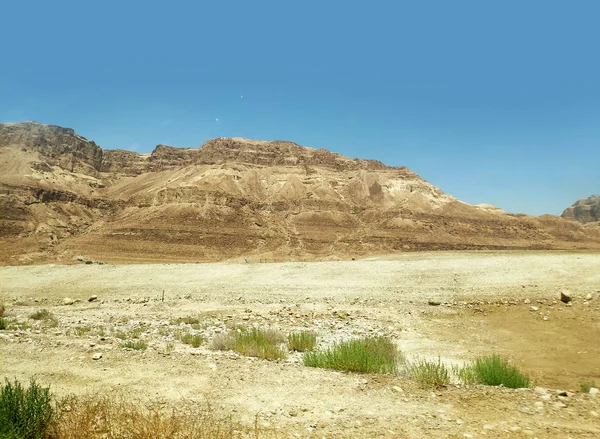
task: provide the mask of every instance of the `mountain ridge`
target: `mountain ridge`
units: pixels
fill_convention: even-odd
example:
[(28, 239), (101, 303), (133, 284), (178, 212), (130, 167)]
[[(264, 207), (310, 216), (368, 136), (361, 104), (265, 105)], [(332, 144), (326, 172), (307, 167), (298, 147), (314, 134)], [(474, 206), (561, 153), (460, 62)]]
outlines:
[(343, 259), (381, 253), (416, 250), (521, 248), (600, 249), (600, 233), (553, 216), (533, 217), (509, 214), (490, 205), (470, 206), (432, 185), (406, 167), (392, 167), (375, 160), (353, 159), (326, 150), (304, 147), (292, 142), (220, 138), (208, 140), (199, 148), (178, 148), (160, 144), (148, 155), (122, 150), (102, 150), (98, 145), (67, 128), (28, 122), (20, 124), (0, 124), (0, 249), (4, 255), (1, 264), (68, 262), (76, 255), (86, 254), (89, 258), (114, 262), (202, 261), (257, 259), (281, 260)]

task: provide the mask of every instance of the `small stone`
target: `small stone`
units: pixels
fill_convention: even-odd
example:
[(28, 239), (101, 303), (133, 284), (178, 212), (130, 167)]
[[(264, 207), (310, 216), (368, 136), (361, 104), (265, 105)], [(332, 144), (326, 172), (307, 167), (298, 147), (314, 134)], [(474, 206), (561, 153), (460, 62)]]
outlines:
[(98, 296), (97, 295), (93, 295), (88, 298), (88, 302), (92, 302), (98, 299)]
[(600, 414), (598, 412), (594, 411), (590, 411), (590, 415), (594, 417), (600, 417)]
[(560, 295), (560, 300), (564, 303), (568, 303), (572, 301), (572, 297), (570, 292), (566, 291), (562, 291)]
[(95, 353), (92, 357), (93, 360), (100, 360), (102, 357), (102, 353)]
[(535, 407), (539, 410), (543, 409), (544, 407), (544, 403), (540, 401), (538, 401), (534, 403)]
[(552, 396), (551, 394), (545, 393), (540, 396), (541, 399), (547, 401), (551, 400)]
[(555, 408), (565, 408), (568, 406), (562, 402), (558, 401), (559, 402), (555, 402), (554, 405)]
[(288, 413), (290, 417), (296, 417), (298, 416), (298, 412), (295, 410), (290, 410)]
[(524, 302), (524, 304), (530, 304), (531, 302), (531, 300), (529, 299), (525, 299)]
[(439, 301), (433, 300), (429, 300), (428, 303), (428, 305), (433, 306), (437, 306), (441, 305), (441, 302)]
[(74, 304), (74, 300), (70, 298), (67, 297), (63, 299), (62, 302), (63, 305), (70, 305)]
[(486, 424), (482, 426), (483, 430), (493, 430), (495, 429), (495, 425), (491, 424)]
[(510, 427), (510, 431), (514, 432), (518, 432), (522, 430), (522, 428), (520, 426), (514, 425)]
[(529, 310), (534, 312), (539, 310), (540, 309), (536, 306), (532, 306), (529, 308), (531, 309)]
[(596, 395), (600, 393), (600, 389), (593, 387), (592, 386), (589, 390), (590, 395), (591, 394)]
[(395, 392), (402, 393), (404, 392), (402, 388), (398, 386), (393, 386), (392, 388)]
[(463, 437), (468, 438), (472, 438), (474, 437), (473, 434), (467, 433), (465, 433), (464, 432)]

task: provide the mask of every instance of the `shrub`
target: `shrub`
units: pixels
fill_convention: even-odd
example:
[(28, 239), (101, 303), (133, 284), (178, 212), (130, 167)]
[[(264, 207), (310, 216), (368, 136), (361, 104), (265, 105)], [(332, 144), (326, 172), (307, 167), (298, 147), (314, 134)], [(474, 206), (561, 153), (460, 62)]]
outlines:
[(0, 318), (0, 330), (6, 330), (8, 326), (8, 323), (6, 319), (2, 318)]
[(342, 342), (335, 344), (330, 348), (319, 351), (312, 352), (308, 352), (303, 355), (303, 363), (307, 366), (339, 370), (351, 372), (370, 373), (394, 373), (399, 363), (403, 361), (403, 357), (394, 344), (390, 339), (383, 337), (367, 337), (360, 339), (356, 339)]
[(199, 318), (189, 316), (187, 317), (181, 317), (176, 319), (175, 322), (178, 324), (188, 324), (190, 325), (199, 324), (200, 322)]
[(203, 335), (197, 334), (195, 335), (188, 333), (181, 335), (180, 340), (185, 344), (191, 345), (192, 347), (197, 348), (203, 343), (204, 339)]
[(301, 332), (290, 333), (288, 336), (288, 346), (290, 350), (299, 352), (312, 351), (316, 346), (316, 334), (312, 331), (299, 331)]
[(24, 388), (16, 379), (13, 384), (6, 379), (4, 384), (0, 386), (0, 438), (13, 439), (42, 439), (45, 435), (53, 416), (53, 409), (50, 399), (49, 389), (41, 387), (32, 380), (28, 388)]
[(30, 319), (37, 320), (47, 320), (53, 318), (53, 316), (51, 312), (46, 309), (42, 309), (35, 312), (30, 315)]
[(147, 343), (141, 340), (138, 340), (134, 341), (127, 341), (121, 344), (120, 347), (122, 348), (136, 350), (146, 350), (147, 348)]
[(246, 328), (238, 328), (237, 330), (231, 331), (227, 334), (215, 337), (211, 346), (213, 349), (222, 350), (232, 350), (246, 356), (252, 356), (265, 359), (282, 359), (287, 357), (287, 352), (280, 346), (285, 339), (279, 331), (269, 330), (263, 330), (255, 328), (248, 329)]
[(407, 368), (408, 374), (423, 387), (432, 388), (442, 387), (448, 385), (450, 382), (450, 373), (446, 365), (445, 365), (438, 356), (437, 361), (419, 359), (414, 362), (409, 364)]
[(458, 374), (462, 381), (467, 383), (475, 383), (493, 386), (502, 386), (512, 388), (527, 388), (531, 386), (529, 378), (516, 367), (509, 364), (509, 361), (497, 354), (477, 358), (473, 363), (464, 367)]
[(593, 388), (597, 388), (596, 384), (594, 381), (588, 380), (590, 381), (584, 381), (580, 383), (580, 389), (582, 393), (589, 393), (590, 389)]

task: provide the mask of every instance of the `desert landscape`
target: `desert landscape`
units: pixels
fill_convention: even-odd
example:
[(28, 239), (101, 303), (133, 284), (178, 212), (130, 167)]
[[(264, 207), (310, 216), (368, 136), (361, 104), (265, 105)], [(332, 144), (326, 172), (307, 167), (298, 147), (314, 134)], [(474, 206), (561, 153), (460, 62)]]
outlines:
[[(495, 252), (429, 252), (377, 257), (354, 261), (227, 264), (223, 263), (140, 265), (54, 265), (2, 268), (2, 295), (15, 329), (0, 332), (1, 374), (27, 382), (32, 376), (58, 394), (93, 394), (125, 391), (129, 396), (171, 404), (212, 398), (240, 423), (240, 437), (252, 437), (256, 415), (261, 437), (356, 437), (409, 438), (432, 437), (483, 437), (596, 438), (600, 433), (600, 395), (581, 391), (581, 383), (599, 381), (600, 254), (592, 253), (499, 251)], [(519, 389), (461, 384), (455, 375), (444, 387), (425, 388), (405, 374), (370, 374), (348, 373), (304, 366), (301, 353), (289, 352), (285, 359), (267, 360), (211, 348), (214, 338), (238, 327), (268, 328), (286, 334), (307, 329), (317, 333), (317, 347), (326, 347), (345, 339), (377, 335), (391, 338), (408, 359), (442, 360), (449, 367), (462, 365), (476, 357), (494, 352), (506, 357), (532, 378), (533, 388)], [(178, 336), (181, 332), (203, 336), (199, 348), (184, 343)], [(46, 309), (54, 320), (31, 320), (31, 314)], [(148, 346), (141, 350), (122, 347), (125, 341), (142, 341)], [(573, 299), (568, 303), (561, 302), (561, 291)]]
[[(0, 125), (0, 265), (0, 376), (50, 387), (55, 398), (108, 396), (175, 413), (183, 407), (208, 404), (230, 428), (228, 435), (197, 435), (188, 437), (409, 438), (595, 438), (600, 436), (600, 238), (597, 195), (574, 203), (562, 216), (511, 214), (489, 205), (469, 205), (435, 187), (405, 167), (390, 167), (378, 161), (348, 158), (322, 149), (306, 148), (291, 142), (219, 138), (194, 149), (158, 145), (151, 154), (103, 149), (67, 128), (29, 122)], [(353, 340), (385, 340), (393, 354), (393, 365), (370, 373), (317, 366), (309, 358)], [(464, 375), (478, 358), (497, 354), (529, 379), (521, 386), (485, 385)], [(265, 334), (265, 350), (250, 351), (233, 342), (248, 335)], [(119, 437), (91, 429), (73, 437)], [(87, 425), (97, 425), (102, 417), (95, 408)], [(76, 412), (74, 403), (63, 407), (66, 414)], [(300, 347), (299, 339), (313, 344)]]

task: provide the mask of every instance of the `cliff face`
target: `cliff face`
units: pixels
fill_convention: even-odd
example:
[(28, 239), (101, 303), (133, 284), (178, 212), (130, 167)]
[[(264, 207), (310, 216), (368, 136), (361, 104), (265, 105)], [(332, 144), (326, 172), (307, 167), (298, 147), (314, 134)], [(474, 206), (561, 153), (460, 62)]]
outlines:
[(76, 134), (73, 129), (50, 125), (41, 124), (33, 122), (26, 122), (22, 123), (10, 123), (0, 124), (0, 145), (18, 147), (37, 151), (43, 155), (48, 163), (73, 171), (79, 171), (93, 174), (101, 170), (103, 155), (102, 149), (92, 141)]
[(600, 221), (600, 195), (593, 195), (585, 199), (580, 199), (564, 211), (561, 215), (563, 218), (577, 221), (581, 223), (591, 223)]
[(120, 150), (104, 150), (69, 129), (27, 122), (22, 124), (0, 124), (0, 264), (14, 264), (71, 261), (76, 254), (110, 262), (250, 260), (327, 259), (359, 257), (377, 253), (438, 249), (571, 248), (600, 249), (600, 231), (553, 216), (532, 217), (507, 214), (490, 206), (470, 206), (447, 194), (405, 167), (391, 167), (374, 160), (353, 159), (322, 149), (306, 148), (292, 142), (220, 138), (208, 141), (198, 149), (158, 145), (150, 155)]

